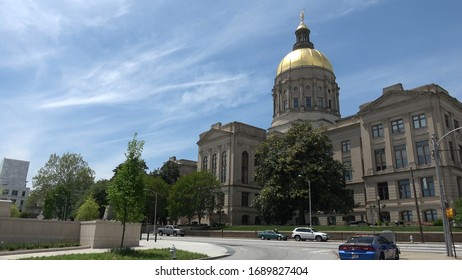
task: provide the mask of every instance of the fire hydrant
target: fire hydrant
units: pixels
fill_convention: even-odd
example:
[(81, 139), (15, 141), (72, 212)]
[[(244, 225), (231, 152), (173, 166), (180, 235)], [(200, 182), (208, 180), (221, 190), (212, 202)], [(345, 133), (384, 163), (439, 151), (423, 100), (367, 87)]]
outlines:
[(414, 236), (410, 235), (410, 239), (409, 237), (411, 243), (413, 243), (414, 239), (413, 241), (413, 237)]
[(169, 251), (172, 255), (172, 259), (176, 259), (176, 248), (173, 244)]

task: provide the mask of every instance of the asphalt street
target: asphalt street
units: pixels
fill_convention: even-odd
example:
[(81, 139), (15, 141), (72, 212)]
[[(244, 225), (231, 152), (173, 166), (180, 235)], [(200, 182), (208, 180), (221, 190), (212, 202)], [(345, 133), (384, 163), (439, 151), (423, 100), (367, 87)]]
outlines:
[[(157, 243), (152, 236), (148, 242), (145, 235), (140, 242), (140, 246), (136, 249), (165, 248), (172, 248), (173, 245), (177, 249), (194, 252), (202, 253), (208, 255), (208, 259), (222, 259), (231, 258), (235, 250), (229, 249), (241, 246), (246, 246), (245, 242), (252, 242), (259, 245), (260, 240), (237, 239), (215, 238), (176, 237), (167, 237), (169, 236), (158, 237)], [(457, 244), (457, 258), (447, 256), (444, 244), (436, 243), (399, 243), (402, 252), (401, 257), (402, 260), (462, 260), (462, 247)], [(86, 247), (87, 248), (75, 248), (64, 250), (54, 250), (52, 249), (17, 252), (0, 252), (0, 260), (11, 260), (31, 257), (36, 256), (42, 256), (83, 253), (98, 252), (103, 252), (108, 249), (94, 249)], [(336, 247), (340, 242), (333, 241), (317, 243), (319, 242), (304, 241), (300, 243), (293, 240), (283, 241), (291, 243), (282, 243), (285, 247), (289, 246), (296, 246), (300, 247), (304, 243), (309, 247), (314, 247), (324, 246), (331, 249), (333, 255)], [(275, 240), (267, 246), (279, 245)], [(334, 255), (331, 259), (336, 259)], [(262, 243), (260, 246), (266, 246)], [(264, 259), (265, 255), (260, 257)]]

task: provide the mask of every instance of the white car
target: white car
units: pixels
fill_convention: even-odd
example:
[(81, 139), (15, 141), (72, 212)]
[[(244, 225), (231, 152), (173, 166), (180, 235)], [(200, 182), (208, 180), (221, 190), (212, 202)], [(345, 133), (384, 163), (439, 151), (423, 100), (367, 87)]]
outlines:
[(312, 228), (304, 227), (297, 227), (299, 228), (295, 228), (292, 232), (292, 238), (293, 238), (297, 241), (311, 240), (315, 240), (319, 242), (322, 241), (326, 241), (330, 238), (328, 234), (323, 232), (319, 232), (316, 230)]

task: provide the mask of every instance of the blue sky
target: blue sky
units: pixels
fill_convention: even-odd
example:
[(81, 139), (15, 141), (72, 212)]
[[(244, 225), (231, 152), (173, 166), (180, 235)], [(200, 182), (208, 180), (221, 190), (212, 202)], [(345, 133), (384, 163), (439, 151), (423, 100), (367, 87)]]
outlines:
[(130, 1), (120, 0), (78, 1), (34, 1), (4, 0), (0, 3), (0, 115), (1, 121), (0, 156), (30, 161), (28, 184), (53, 153), (60, 155), (67, 152), (81, 154), (96, 173), (96, 179), (110, 179), (114, 168), (123, 161), (128, 142), (138, 133), (138, 139), (145, 141), (143, 154), (150, 171), (158, 168), (171, 157), (197, 160), (197, 144), (199, 134), (208, 130), (213, 123), (238, 121), (263, 128), (270, 128), (272, 115), (271, 94), (277, 66), (282, 58), (292, 50), (301, 9), (305, 8), (305, 22), (311, 30), (311, 42), (331, 60), (340, 88), (340, 104), (342, 117), (355, 114), (361, 104), (379, 98), (384, 87), (401, 82), (407, 90), (428, 83), (439, 84), (460, 100), (462, 96), (462, 2), (447, 0), (357, 0), (265, 1), (234, 0), (230, 1), (202, 0)]

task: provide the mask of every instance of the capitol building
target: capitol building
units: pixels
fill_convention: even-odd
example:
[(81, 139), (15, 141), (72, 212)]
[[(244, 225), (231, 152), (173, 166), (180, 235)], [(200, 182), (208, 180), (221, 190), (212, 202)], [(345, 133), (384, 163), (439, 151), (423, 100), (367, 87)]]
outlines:
[[(309, 121), (315, 127), (325, 127), (334, 148), (334, 159), (351, 166), (351, 172), (345, 175), (347, 187), (354, 192), (355, 208), (351, 213), (344, 215), (313, 212), (311, 225), (342, 225), (352, 221), (363, 221), (371, 223), (393, 223), (397, 221), (417, 225), (419, 217), (423, 223), (431, 223), (443, 217), (441, 193), (445, 194), (445, 200), (451, 207), (462, 195), (462, 131), (456, 130), (462, 122), (462, 104), (439, 85), (431, 83), (412, 89), (405, 89), (401, 83), (384, 87), (380, 97), (360, 106), (356, 114), (341, 118), (340, 90), (332, 64), (322, 52), (316, 49), (310, 38), (310, 32), (301, 13), (299, 26), (295, 29), (295, 45), (276, 67), (272, 98), (273, 114), (270, 128), (261, 128), (239, 122), (212, 124), (210, 129), (200, 134), (198, 142), (198, 155), (197, 170), (209, 170), (218, 180), (225, 195), (224, 210), (209, 218), (211, 223), (220, 221), (230, 225), (241, 225), (264, 224), (263, 220), (252, 206), (252, 202), (262, 189), (254, 182), (255, 153), (257, 145), (271, 135), (285, 133), (294, 122)], [(441, 161), (441, 184), (437, 180), (432, 137), (436, 140), (441, 139), (438, 144)], [(289, 224), (298, 224), (295, 216)]]

